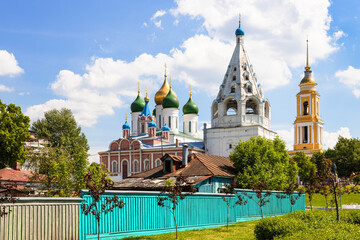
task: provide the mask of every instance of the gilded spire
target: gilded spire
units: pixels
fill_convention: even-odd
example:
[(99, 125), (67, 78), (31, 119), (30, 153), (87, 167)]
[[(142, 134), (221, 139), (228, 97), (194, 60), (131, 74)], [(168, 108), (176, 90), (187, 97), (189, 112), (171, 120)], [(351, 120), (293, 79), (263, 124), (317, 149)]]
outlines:
[(309, 65), (309, 59), (308, 44), (308, 39), (306, 40), (307, 44), (307, 52), (306, 65), (305, 70), (308, 71), (309, 71), (311, 67)]
[(239, 26), (241, 23), (241, 13), (239, 13)]
[(190, 83), (190, 99), (192, 96), (192, 87)]
[(167, 66), (165, 62), (164, 66), (165, 68), (165, 73), (164, 76), (166, 80), (167, 75), (167, 71), (166, 70)]
[(165, 68), (164, 81), (161, 87), (157, 92), (155, 95), (155, 101), (156, 105), (161, 105), (163, 100), (167, 95), (169, 91), (169, 86), (167, 80), (167, 73), (166, 69), (167, 67), (165, 62)]
[(138, 96), (140, 96), (140, 82), (138, 80)]
[(126, 116), (125, 120), (127, 121), (127, 114), (126, 112)]
[(148, 89), (146, 85), (146, 95), (144, 99), (146, 103), (147, 102), (149, 101), (148, 93)]
[(170, 91), (172, 87), (172, 81), (171, 76), (169, 76), (170, 86)]

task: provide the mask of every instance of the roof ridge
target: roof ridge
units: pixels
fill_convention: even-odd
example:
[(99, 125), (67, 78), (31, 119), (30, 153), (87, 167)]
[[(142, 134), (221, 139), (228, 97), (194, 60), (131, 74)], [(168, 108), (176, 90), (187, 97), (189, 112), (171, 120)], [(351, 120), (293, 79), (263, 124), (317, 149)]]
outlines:
[(198, 160), (203, 164), (201, 165), (204, 165), (206, 169), (207, 169), (214, 175), (216, 174), (205, 165), (207, 164), (202, 163), (204, 162), (199, 159), (201, 158), (198, 158), (197, 153), (194, 153), (194, 154)]

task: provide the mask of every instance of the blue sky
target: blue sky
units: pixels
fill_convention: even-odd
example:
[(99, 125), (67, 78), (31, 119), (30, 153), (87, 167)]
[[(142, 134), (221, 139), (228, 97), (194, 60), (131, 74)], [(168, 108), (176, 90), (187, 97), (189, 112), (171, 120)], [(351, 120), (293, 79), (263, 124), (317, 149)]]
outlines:
[(305, 42), (308, 35), (310, 47), (310, 62), (320, 93), (321, 114), (324, 124), (326, 146), (333, 147), (339, 134), (348, 137), (360, 137), (360, 53), (360, 2), (355, 0), (331, 1), (324, 0), (312, 1), (266, 1), (262, 0), (246, 1), (237, 0), (217, 1), (180, 0), (174, 2), (168, 1), (1, 1), (0, 28), (0, 99), (6, 103), (16, 103), (34, 121), (51, 108), (67, 107), (71, 109), (86, 135), (91, 147), (91, 154), (105, 149), (112, 140), (121, 137), (125, 114), (130, 112), (129, 106), (136, 96), (137, 80), (141, 82), (142, 97), (148, 85), (151, 107), (155, 107), (153, 97), (163, 81), (164, 63), (168, 65), (174, 89), (180, 99), (180, 108), (188, 100), (189, 84), (193, 85), (193, 98), (200, 108), (199, 122), (210, 122), (210, 105), (215, 97), (235, 45), (234, 32), (238, 23), (238, 13), (242, 12), (242, 27), (245, 31), (245, 47), (259, 79), (262, 84), (265, 97), (269, 99), (272, 107), (272, 129), (278, 132), (290, 146), (293, 139), (292, 124), (295, 119), (295, 96), (299, 90), (298, 85), (302, 77), (305, 63)]

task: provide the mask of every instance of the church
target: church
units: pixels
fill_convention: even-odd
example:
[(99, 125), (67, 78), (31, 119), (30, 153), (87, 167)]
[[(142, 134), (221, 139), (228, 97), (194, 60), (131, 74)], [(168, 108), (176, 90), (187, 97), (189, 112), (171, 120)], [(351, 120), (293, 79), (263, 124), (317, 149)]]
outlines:
[[(161, 158), (166, 154), (182, 157), (184, 147), (189, 154), (198, 153), (228, 157), (236, 143), (240, 140), (246, 141), (251, 137), (261, 136), (272, 140), (278, 134), (271, 130), (271, 108), (270, 101), (265, 97), (258, 79), (244, 46), (244, 39), (245, 33), (239, 20), (239, 26), (235, 31), (235, 47), (229, 63), (226, 67), (224, 77), (220, 82), (219, 91), (211, 106), (211, 126), (204, 125), (203, 138), (198, 138), (198, 117), (199, 109), (192, 97), (191, 88), (188, 101), (182, 106), (182, 123), (179, 122), (180, 104), (174, 89), (169, 85), (165, 64), (165, 72), (162, 87), (154, 95), (155, 109), (150, 111), (148, 92), (143, 100), (140, 95), (140, 87), (138, 87), (138, 94), (131, 106), (131, 124), (126, 120), (122, 127), (123, 136), (111, 142), (108, 149), (99, 153), (100, 161), (109, 169), (112, 179), (117, 181), (162, 165)], [(292, 155), (297, 151), (303, 151), (308, 155), (323, 149), (322, 138), (322, 128), (323, 124), (320, 118), (319, 107), (319, 95), (316, 90), (316, 81), (312, 78), (308, 60), (308, 50), (307, 53), (307, 64), (305, 68), (305, 76), (300, 83), (300, 91), (297, 95), (297, 115), (294, 125), (295, 130), (294, 143), (294, 149), (288, 153)]]

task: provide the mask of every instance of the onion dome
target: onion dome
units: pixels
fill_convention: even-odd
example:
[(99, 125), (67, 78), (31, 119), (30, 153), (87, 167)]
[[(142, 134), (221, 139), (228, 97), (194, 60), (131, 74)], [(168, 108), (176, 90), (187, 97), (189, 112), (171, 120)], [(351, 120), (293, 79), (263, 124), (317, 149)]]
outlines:
[[(190, 89), (190, 95), (189, 99), (185, 105), (184, 105), (182, 110), (183, 112), (183, 114), (198, 114), (199, 110), (198, 106), (195, 103), (192, 99), (192, 94)], [(191, 85), (190, 88), (191, 90)]]
[(126, 120), (122, 127), (123, 131), (125, 129), (130, 129), (130, 126)]
[(167, 95), (168, 94), (170, 89), (167, 81), (166, 68), (166, 63), (165, 65), (165, 73), (164, 77), (165, 77), (163, 84), (160, 89), (159, 89), (155, 95), (155, 101), (156, 105), (161, 105), (163, 100)]
[(163, 108), (178, 108), (179, 106), (179, 102), (176, 94), (170, 87), (170, 90), (167, 96), (163, 99), (162, 104)]
[(149, 128), (152, 127), (156, 128), (156, 123), (152, 120), (151, 120), (148, 125)]
[(167, 125), (166, 122), (162, 128), (162, 131), (170, 131), (170, 129)]
[(140, 83), (138, 83), (138, 95), (134, 102), (131, 105), (131, 112), (142, 112), (143, 109), (145, 105), (145, 103), (140, 96)]
[(239, 13), (239, 27), (236, 29), (235, 34), (236, 36), (240, 35), (244, 35), (244, 32), (242, 28), (241, 30), (241, 16)]

